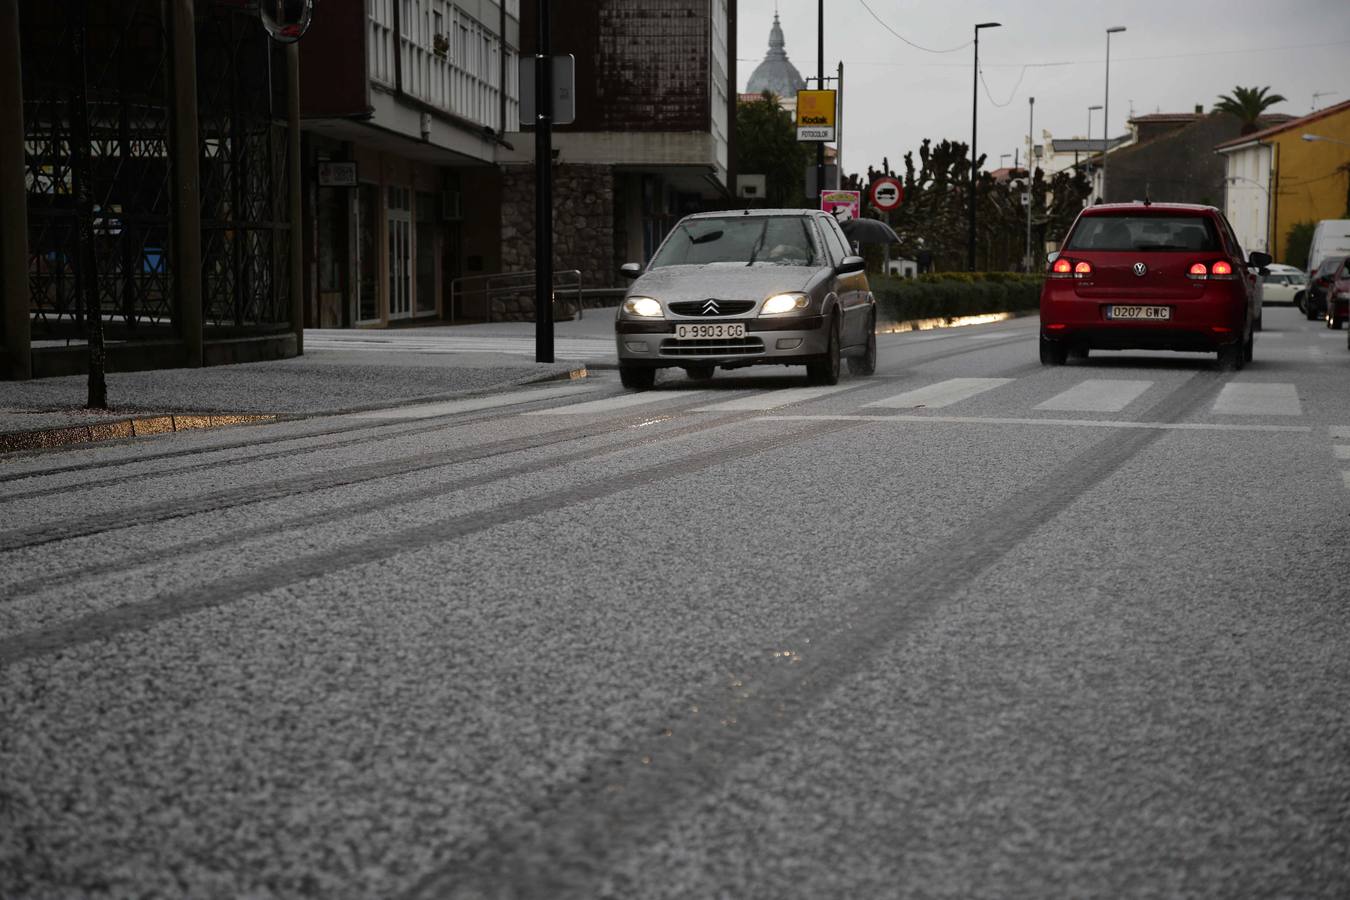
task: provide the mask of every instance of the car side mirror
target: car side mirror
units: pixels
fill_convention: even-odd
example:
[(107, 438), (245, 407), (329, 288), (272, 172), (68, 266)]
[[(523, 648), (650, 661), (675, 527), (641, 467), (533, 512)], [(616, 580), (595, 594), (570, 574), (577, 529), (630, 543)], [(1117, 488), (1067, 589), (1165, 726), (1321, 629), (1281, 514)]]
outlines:
[(1269, 266), (1272, 262), (1273, 258), (1270, 254), (1259, 251), (1253, 251), (1249, 254), (1248, 261), (1248, 265), (1256, 268), (1263, 269)]
[(863, 258), (859, 256), (846, 256), (836, 268), (836, 274), (843, 275), (865, 271), (865, 262)]
[(622, 276), (631, 280), (639, 277), (642, 273), (642, 267), (639, 263), (629, 263), (622, 264), (619, 271)]

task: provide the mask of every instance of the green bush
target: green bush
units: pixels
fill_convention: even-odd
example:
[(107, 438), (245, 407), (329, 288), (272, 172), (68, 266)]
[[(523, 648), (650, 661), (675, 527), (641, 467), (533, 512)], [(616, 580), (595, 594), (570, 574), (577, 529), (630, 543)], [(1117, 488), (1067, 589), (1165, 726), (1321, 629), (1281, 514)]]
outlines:
[(1042, 275), (1007, 272), (974, 273), (964, 272), (944, 272), (925, 275), (912, 279), (877, 277), (870, 280), (873, 293), (878, 301), (880, 322), (901, 322), (920, 319), (948, 318), (1006, 312), (1015, 313), (1038, 309)]

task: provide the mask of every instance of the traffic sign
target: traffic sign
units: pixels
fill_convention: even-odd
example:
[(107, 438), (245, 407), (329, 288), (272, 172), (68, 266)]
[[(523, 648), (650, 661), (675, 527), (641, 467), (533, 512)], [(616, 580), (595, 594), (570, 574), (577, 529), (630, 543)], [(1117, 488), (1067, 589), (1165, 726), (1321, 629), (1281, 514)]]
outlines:
[(882, 177), (871, 183), (869, 190), (869, 200), (874, 208), (883, 212), (893, 211), (901, 205), (904, 193), (902, 184), (894, 177)]

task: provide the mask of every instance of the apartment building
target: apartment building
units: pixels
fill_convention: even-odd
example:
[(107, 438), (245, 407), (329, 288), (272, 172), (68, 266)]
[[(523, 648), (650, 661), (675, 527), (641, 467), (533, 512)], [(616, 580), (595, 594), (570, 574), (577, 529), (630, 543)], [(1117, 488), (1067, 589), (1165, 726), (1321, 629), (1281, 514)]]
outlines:
[(506, 132), (519, 118), (518, 60), (520, 33), (520, 0), (367, 0), (363, 3), (327, 3), (303, 43), (301, 91), (306, 181), (306, 322), (325, 327), (368, 327), (446, 315), (451, 283), (458, 277), (501, 270), (500, 224), (501, 180), (495, 163)]

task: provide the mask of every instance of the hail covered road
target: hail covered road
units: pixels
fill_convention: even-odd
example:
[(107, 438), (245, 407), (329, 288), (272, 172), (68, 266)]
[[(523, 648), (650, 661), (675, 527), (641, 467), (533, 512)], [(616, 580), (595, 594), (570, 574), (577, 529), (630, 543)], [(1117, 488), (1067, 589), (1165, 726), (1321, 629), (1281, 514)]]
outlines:
[(433, 404), (13, 458), (0, 464), (0, 896), (564, 898), (1346, 896), (1350, 873), (1350, 368), (1344, 333), (1268, 308), (1252, 366), (1224, 375), (1205, 356), (1106, 354), (1051, 370), (1035, 361), (1035, 320), (882, 338), (878, 374), (809, 389), (796, 370), (740, 370), (701, 384), (670, 377), (649, 394), (624, 394), (614, 375)]

